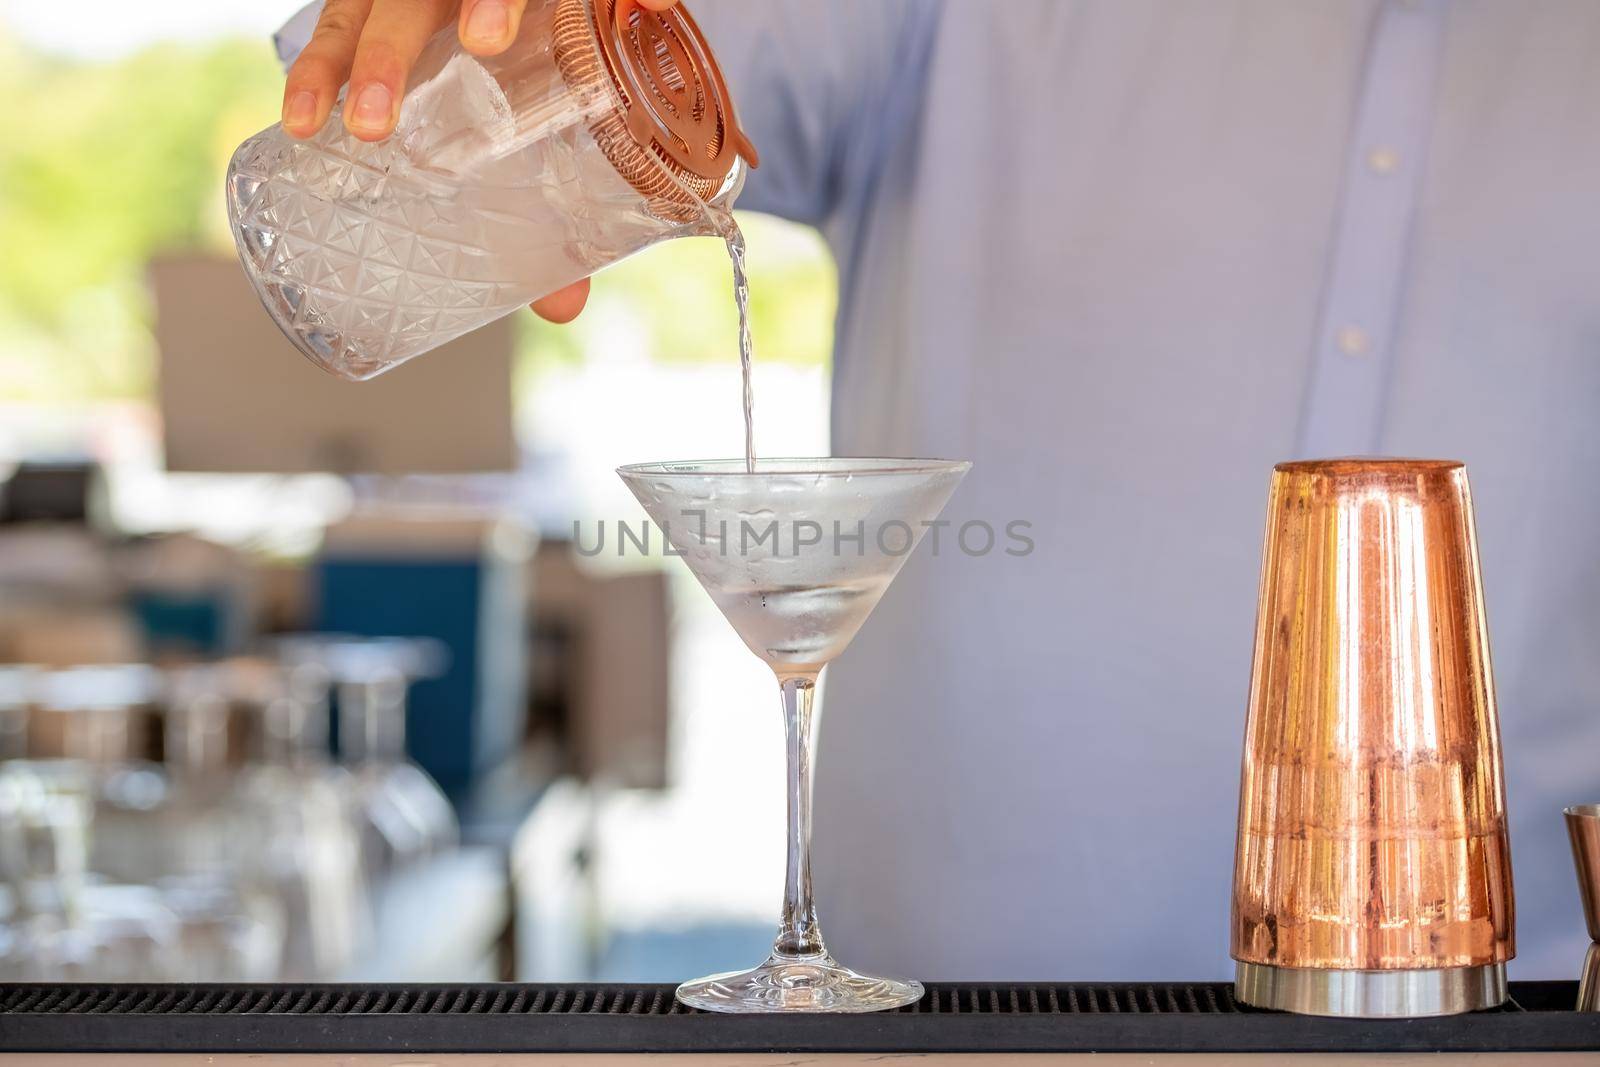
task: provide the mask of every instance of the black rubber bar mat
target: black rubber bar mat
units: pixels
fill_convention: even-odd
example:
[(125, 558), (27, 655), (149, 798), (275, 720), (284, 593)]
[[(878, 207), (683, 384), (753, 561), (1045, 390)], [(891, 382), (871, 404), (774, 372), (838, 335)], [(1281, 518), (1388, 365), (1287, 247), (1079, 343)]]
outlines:
[(0, 1052), (603, 1052), (1112, 1052), (1555, 1051), (1600, 1050), (1600, 1015), (1575, 1012), (1575, 982), (1512, 982), (1510, 1004), (1493, 1011), (1444, 1018), (1392, 1021), (1323, 1019), (1252, 1010), (1238, 1004), (1228, 983), (1003, 984), (934, 982), (921, 1002), (895, 1011), (866, 1015), (726, 1016), (682, 1008), (667, 985), (8, 985), (0, 988)]

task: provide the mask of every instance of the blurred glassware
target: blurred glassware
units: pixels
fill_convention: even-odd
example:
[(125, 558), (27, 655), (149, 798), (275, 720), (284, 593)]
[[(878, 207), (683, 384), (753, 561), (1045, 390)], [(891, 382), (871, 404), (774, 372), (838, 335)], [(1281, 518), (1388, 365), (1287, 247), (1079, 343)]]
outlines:
[(321, 651), (337, 689), (340, 760), (351, 771), (362, 816), (363, 857), (369, 878), (376, 880), (406, 869), (457, 845), (459, 828), (453, 807), (439, 786), (427, 773), (406, 758), (406, 696), (412, 680), (442, 672), (446, 653), (437, 642), (403, 639), (330, 641)]
[(71, 911), (78, 905), (87, 870), (87, 828), (90, 820), (92, 779), (88, 767), (74, 761), (15, 761), (0, 764), (0, 872), (11, 892), (14, 912), (23, 915)]
[(162, 879), (158, 886), (164, 901), (180, 919), (181, 980), (189, 982), (261, 982), (278, 980), (282, 963), (285, 932), (285, 908), (276, 897), (261, 889), (240, 887), (214, 875), (200, 874)]
[(146, 664), (125, 663), (70, 667), (42, 672), (37, 679), (37, 695), (29, 727), (30, 755), (80, 760), (92, 767), (97, 782), (143, 754), (142, 733), (145, 712), (159, 691), (160, 673)]
[(233, 699), (254, 719), (260, 756), (240, 776), (239, 800), (244, 817), (241, 839), (248, 842), (247, 881), (272, 887), (282, 905), (285, 931), (282, 976), (287, 979), (329, 978), (345, 970), (370, 937), (372, 920), (361, 860), (359, 810), (353, 778), (327, 758), (329, 679), (316, 663), (293, 661), (283, 664), (261, 659), (234, 659), (225, 664)]
[(245, 808), (229, 772), (231, 710), (224, 669), (203, 663), (165, 670), (163, 733), (164, 775), (145, 768), (129, 768), (107, 781), (99, 809), (104, 819), (94, 833), (96, 869), (126, 881), (154, 884), (180, 922), (179, 972), (185, 981), (275, 980), (282, 950), (284, 909), (271, 885), (258, 878), (253, 868), (252, 813)]
[(10, 891), (0, 963), (0, 977), (13, 981), (153, 981), (173, 979), (179, 970), (179, 920), (154, 889), (144, 886), (99, 884), (88, 875), (88, 830), (92, 812), (93, 768), (70, 761), (35, 762), (15, 760), (0, 765), (0, 824), (8, 829), (0, 838), (0, 863)]
[(168, 787), (162, 766), (145, 758), (149, 713), (160, 691), (161, 673), (144, 663), (71, 667), (37, 673), (32, 686), (36, 697), (28, 720), (28, 748), (34, 757), (59, 757), (79, 762), (87, 774), (92, 805), (91, 821), (98, 832), (90, 836), (90, 868), (117, 881), (143, 881), (148, 869), (143, 861), (155, 839), (148, 812), (163, 802)]
[[(165, 668), (128, 664), (58, 669), (0, 667), (0, 775), (0, 980), (133, 980), (256, 981), (333, 978), (348, 970), (371, 937), (372, 913), (364, 854), (376, 875), (398, 872), (457, 844), (454, 810), (435, 782), (404, 758), (406, 693), (410, 680), (442, 671), (445, 651), (433, 641), (318, 638), (284, 642), (277, 658), (246, 658)], [(337, 679), (347, 768), (334, 763), (327, 750), (331, 696)], [(145, 756), (155, 715), (161, 724), (161, 763)], [(24, 759), (32, 750), (61, 757), (53, 760)]]
[(26, 758), (28, 754), (29, 720), (38, 685), (38, 668), (30, 665), (0, 665), (0, 761)]
[(149, 811), (162, 803), (168, 788), (162, 766), (144, 757), (149, 712), (160, 691), (161, 675), (143, 663), (75, 667), (41, 672), (36, 679), (37, 700), (30, 719), (29, 746), (34, 755), (58, 756), (81, 763), (88, 774), (92, 804), (91, 821), (97, 832), (90, 835), (90, 868), (117, 881), (142, 882), (149, 866), (144, 862), (149, 848), (159, 841), (150, 824)]
[(163, 732), (168, 801), (160, 809), (161, 840), (147, 852), (153, 865), (140, 879), (152, 881), (171, 875), (207, 875), (224, 878), (244, 865), (241, 847), (244, 839), (238, 832), (243, 817), (229, 773), (229, 734), (232, 716), (223, 669), (212, 665), (197, 665), (168, 671)]
[(61, 975), (59, 980), (110, 982), (176, 980), (182, 972), (181, 923), (157, 889), (147, 886), (93, 882), (84, 888), (81, 913), (77, 928), (67, 934), (85, 933), (90, 947), (75, 973)]

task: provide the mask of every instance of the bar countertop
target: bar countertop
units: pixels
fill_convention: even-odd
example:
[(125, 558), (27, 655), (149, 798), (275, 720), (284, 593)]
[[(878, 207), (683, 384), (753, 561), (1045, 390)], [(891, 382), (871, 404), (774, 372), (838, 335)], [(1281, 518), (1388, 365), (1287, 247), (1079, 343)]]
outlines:
[(493, 1064), (558, 1062), (577, 1054), (606, 1054), (617, 1063), (647, 1053), (658, 1066), (715, 1053), (732, 1055), (722, 1064), (776, 1064), (823, 1057), (838, 1063), (876, 1062), (886, 1055), (923, 1057), (929, 1062), (960, 1062), (980, 1053), (1001, 1056), (996, 1062), (1070, 1061), (1087, 1055), (1136, 1054), (1128, 1062), (1160, 1064), (1177, 1054), (1260, 1055), (1280, 1063), (1290, 1054), (1460, 1054), (1473, 1063), (1521, 1062), (1531, 1053), (1562, 1053), (1548, 1062), (1588, 1062), (1600, 1049), (1600, 1015), (1575, 1012), (1576, 982), (1513, 982), (1511, 1003), (1498, 1010), (1454, 1017), (1376, 1021), (1315, 1018), (1257, 1011), (1238, 1005), (1228, 983), (931, 984), (922, 1002), (896, 1011), (865, 1015), (724, 1016), (683, 1009), (667, 985), (16, 985), (0, 987), (0, 1054), (30, 1054), (26, 1062), (49, 1063), (59, 1054), (118, 1053), (127, 1064), (223, 1062), (238, 1053), (261, 1065), (269, 1054), (324, 1054), (295, 1064)]

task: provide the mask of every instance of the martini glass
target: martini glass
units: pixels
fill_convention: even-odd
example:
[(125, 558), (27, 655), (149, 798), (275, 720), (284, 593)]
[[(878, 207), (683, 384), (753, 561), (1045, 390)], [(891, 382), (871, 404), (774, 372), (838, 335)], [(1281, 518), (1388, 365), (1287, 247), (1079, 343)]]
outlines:
[(915, 981), (861, 975), (835, 962), (823, 942), (813, 901), (810, 859), (813, 739), (818, 681), (826, 665), (845, 649), (966, 472), (969, 463), (937, 460), (840, 458), (761, 461), (752, 473), (743, 460), (655, 463), (624, 466), (617, 471), (748, 647), (774, 670), (779, 686), (786, 734), (788, 823), (787, 871), (780, 928), (769, 958), (753, 970), (714, 975), (680, 985), (676, 997), (686, 1005), (718, 1012), (828, 1011), (864, 1013), (914, 1003), (924, 991)]

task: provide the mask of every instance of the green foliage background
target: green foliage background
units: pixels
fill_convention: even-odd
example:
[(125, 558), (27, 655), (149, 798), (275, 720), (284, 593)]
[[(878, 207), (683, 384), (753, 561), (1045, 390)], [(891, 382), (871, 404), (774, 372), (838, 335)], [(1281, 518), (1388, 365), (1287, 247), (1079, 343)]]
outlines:
[[(0, 27), (0, 94), (14, 103), (0, 110), (0, 401), (62, 403), (150, 396), (156, 362), (143, 269), (150, 256), (168, 249), (203, 246), (231, 255), (222, 208), (221, 176), (234, 146), (277, 118), (281, 76), (267, 43), (230, 39), (207, 46), (157, 46), (108, 64), (68, 62), (30, 52)], [(594, 312), (623, 309), (645, 328), (653, 358), (670, 362), (735, 358), (731, 286), (726, 256), (714, 240), (689, 240), (661, 245), (605, 273), (595, 283)], [(751, 249), (752, 309), (760, 359), (801, 363), (824, 363), (830, 350), (835, 280), (825, 249), (815, 233), (768, 219), (743, 219)], [(593, 321), (570, 328), (548, 326), (527, 315), (519, 388), (536, 388), (543, 367), (583, 359), (596, 332)]]

